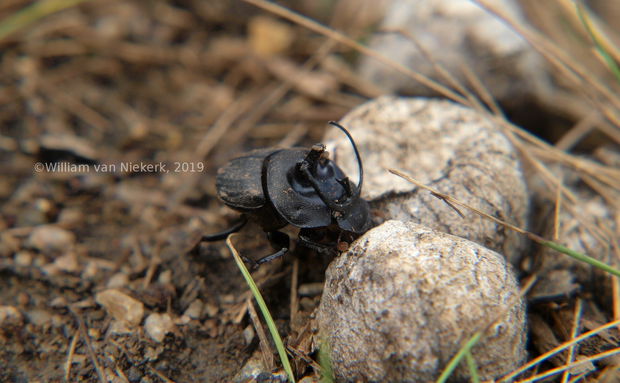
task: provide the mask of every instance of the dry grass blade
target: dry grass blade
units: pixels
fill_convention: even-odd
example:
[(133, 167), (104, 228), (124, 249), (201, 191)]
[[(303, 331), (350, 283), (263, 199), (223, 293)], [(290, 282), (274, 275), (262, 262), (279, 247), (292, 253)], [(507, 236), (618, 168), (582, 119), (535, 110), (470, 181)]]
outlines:
[[(582, 90), (590, 99), (594, 104), (599, 106), (599, 110), (611, 121), (617, 120), (616, 111), (620, 110), (620, 99), (604, 84), (598, 79), (590, 74), (588, 70), (581, 65), (578, 60), (572, 59), (568, 54), (528, 26), (516, 21), (502, 9), (488, 0), (475, 0), (475, 2), (495, 16), (507, 23), (524, 38), (543, 56), (562, 73), (565, 78), (574, 81), (576, 87)], [(605, 101), (605, 103), (597, 101), (602, 97)], [(605, 104), (613, 106), (613, 109), (609, 109)]]
[(568, 364), (564, 366), (552, 369), (540, 374), (531, 377), (527, 379), (518, 381), (518, 383), (525, 383), (538, 381), (573, 368), (578, 366), (609, 357), (620, 354), (620, 348), (614, 348), (614, 349), (588, 357), (572, 363)]
[(103, 369), (102, 369), (92, 345), (92, 342), (90, 337), (85, 323), (81, 315), (77, 310), (70, 307), (70, 309), (76, 319), (78, 323), (78, 330), (86, 346), (88, 354), (92, 362), (98, 377), (99, 381), (102, 383), (107, 382)]
[(471, 206), (461, 202), (451, 196), (440, 192), (423, 184), (404, 173), (394, 169), (389, 169), (390, 172), (412, 183), (421, 188), (428, 190), (436, 197), (448, 203), (464, 207), (479, 215), (496, 223), (517, 232), (525, 235), (530, 239), (539, 244), (546, 246), (603, 270), (620, 278), (620, 270), (587, 255), (574, 251), (554, 242), (545, 239), (531, 232), (520, 228), (477, 209)]
[[(570, 334), (571, 340), (578, 336), (578, 331), (579, 331), (583, 305), (581, 299), (577, 299), (577, 301), (574, 310), (574, 315), (573, 326), (571, 330), (571, 336)], [(575, 343), (569, 347), (568, 354), (566, 360), (566, 364), (572, 363), (574, 359), (575, 355)], [(567, 383), (569, 378), (569, 370), (566, 370), (563, 375), (562, 379), (562, 383)]]
[(290, 320), (291, 324), (296, 324), (299, 311), (299, 298), (298, 291), (299, 269), (299, 258), (295, 257), (293, 261), (293, 265), (291, 273), (291, 279), (290, 302)]
[[(553, 349), (543, 354), (532, 360), (523, 366), (498, 380), (498, 382), (507, 382), (512, 380), (519, 375), (542, 362), (552, 356), (559, 353), (573, 345), (583, 340), (610, 328), (620, 325), (620, 320), (615, 320), (617, 321), (610, 322), (597, 328), (585, 333), (566, 342), (560, 346)], [(558, 372), (565, 371), (563, 370)]]
[(410, 182), (419, 187), (429, 191), (436, 197), (447, 203), (464, 207), (485, 218), (489, 219), (510, 229), (523, 234), (528, 234), (527, 231), (503, 221), (466, 204), (459, 201), (451, 196), (434, 189), (416, 180), (404, 173), (395, 169), (388, 169), (389, 172), (398, 176)]
[(77, 330), (74, 335), (70, 344), (68, 352), (67, 359), (65, 366), (65, 375), (64, 377), (67, 382), (69, 381), (71, 371), (71, 367), (73, 362), (73, 356), (74, 358), (75, 351), (79, 337), (79, 330)]
[(264, 364), (267, 370), (272, 370), (275, 366), (273, 355), (274, 354), (265, 332), (250, 298), (248, 298), (247, 303), (248, 312), (251, 320), (257, 333), (259, 340)]
[(460, 95), (439, 83), (392, 60), (344, 35), (320, 24), (313, 20), (292, 11), (279, 5), (262, 0), (243, 0), (246, 2), (253, 5), (284, 18), (311, 30), (331, 38), (335, 41), (375, 59), (395, 70), (413, 79), (443, 95), (453, 100), (462, 104), (467, 104), (467, 100)]

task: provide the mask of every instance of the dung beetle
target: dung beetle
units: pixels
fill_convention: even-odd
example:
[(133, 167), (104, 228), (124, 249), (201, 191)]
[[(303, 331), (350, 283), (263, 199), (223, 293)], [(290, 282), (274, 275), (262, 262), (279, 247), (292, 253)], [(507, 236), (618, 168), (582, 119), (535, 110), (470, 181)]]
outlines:
[(328, 158), (325, 145), (318, 143), (309, 148), (295, 148), (287, 149), (269, 148), (255, 150), (232, 160), (218, 171), (216, 178), (216, 186), (218, 197), (228, 206), (242, 213), (241, 220), (232, 227), (219, 233), (203, 236), (202, 241), (216, 241), (224, 239), (230, 234), (238, 231), (251, 219), (255, 220), (263, 229), (277, 252), (254, 261), (244, 257), (245, 261), (251, 263), (254, 267), (282, 256), (288, 251), (290, 243), (289, 236), (277, 230), (289, 224), (299, 228), (299, 244), (320, 251), (330, 246), (316, 241), (327, 228), (349, 233), (354, 235), (363, 233), (369, 229), (371, 223), (368, 203), (360, 197), (363, 180), (363, 166), (356, 144), (348, 131), (336, 122), (330, 121), (329, 124), (342, 130), (352, 144), (359, 168), (359, 180), (357, 185), (353, 184), (340, 168)]

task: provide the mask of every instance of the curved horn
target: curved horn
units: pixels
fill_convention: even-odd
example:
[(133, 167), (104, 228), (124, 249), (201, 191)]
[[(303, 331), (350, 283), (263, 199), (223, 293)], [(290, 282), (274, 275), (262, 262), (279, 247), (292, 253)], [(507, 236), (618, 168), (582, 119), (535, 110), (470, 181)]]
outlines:
[(361, 188), (363, 183), (363, 167), (361, 158), (358, 150), (354, 140), (348, 131), (342, 126), (336, 122), (332, 121), (328, 121), (329, 124), (338, 128), (345, 133), (347, 137), (351, 143), (355, 154), (357, 159), (359, 171), (359, 178), (357, 187), (355, 193), (354, 198), (358, 198), (361, 192)]

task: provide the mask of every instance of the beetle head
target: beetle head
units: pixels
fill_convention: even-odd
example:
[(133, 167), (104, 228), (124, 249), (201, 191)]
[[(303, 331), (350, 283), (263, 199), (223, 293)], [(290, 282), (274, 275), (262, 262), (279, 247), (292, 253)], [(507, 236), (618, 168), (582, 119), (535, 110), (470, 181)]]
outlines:
[(347, 136), (353, 147), (357, 159), (359, 171), (359, 180), (356, 186), (342, 172), (333, 161), (329, 160), (324, 144), (317, 144), (313, 146), (304, 159), (298, 162), (292, 177), (294, 190), (300, 193), (307, 193), (309, 189), (316, 193), (329, 209), (341, 229), (358, 233), (366, 231), (370, 223), (369, 214), (369, 208), (367, 202), (360, 197), (363, 180), (363, 168), (362, 161), (355, 143), (349, 132), (342, 126), (330, 120), (329, 123), (343, 131)]

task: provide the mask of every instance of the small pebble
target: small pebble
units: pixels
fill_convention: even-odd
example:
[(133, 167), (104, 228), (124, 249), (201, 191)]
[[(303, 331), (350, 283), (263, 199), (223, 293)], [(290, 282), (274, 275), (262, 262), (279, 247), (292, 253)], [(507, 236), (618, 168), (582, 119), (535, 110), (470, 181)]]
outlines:
[(252, 325), (248, 325), (243, 331), (243, 335), (244, 339), (246, 345), (250, 345), (253, 340), (255, 336), (255, 332), (253, 327)]
[(69, 252), (55, 259), (53, 264), (60, 270), (64, 272), (76, 272), (79, 268), (79, 264), (77, 254), (73, 252)]
[[(20, 248), (20, 241), (12, 235), (6, 232), (0, 234), (0, 257), (7, 257), (17, 252)], [(3, 231), (2, 225), (2, 221), (0, 219), (0, 231)]]
[(76, 227), (83, 223), (84, 218), (82, 210), (77, 208), (66, 208), (61, 211), (57, 220), (58, 224), (62, 225), (64, 227)]
[(5, 306), (0, 306), (0, 328), (16, 326), (20, 326), (23, 322), (23, 316), (19, 310), (15, 307), (11, 306)]
[(209, 317), (214, 317), (218, 314), (219, 310), (218, 306), (215, 305), (210, 303), (206, 303), (204, 307), (204, 313)]
[(171, 284), (173, 276), (172, 275), (172, 270), (165, 270), (161, 272), (158, 278), (158, 282), (162, 284)]
[(41, 225), (34, 228), (26, 242), (27, 246), (38, 250), (46, 254), (69, 251), (68, 250), (72, 247), (75, 242), (75, 235), (69, 231), (56, 226), (48, 225)]
[(157, 342), (162, 342), (164, 339), (166, 334), (174, 331), (175, 327), (174, 323), (170, 315), (166, 313), (161, 314), (159, 313), (152, 313), (147, 317), (145, 321), (144, 328), (146, 332), (151, 338)]
[(129, 277), (126, 273), (120, 272), (111, 276), (107, 283), (107, 287), (110, 288), (119, 288), (127, 286), (129, 282)]
[(95, 301), (106, 309), (106, 310), (114, 319), (125, 322), (131, 326), (135, 326), (140, 323), (144, 315), (144, 307), (143, 303), (116, 289), (110, 289), (97, 293)]
[(34, 258), (34, 254), (30, 251), (24, 250), (17, 252), (14, 257), (15, 262), (16, 266), (29, 267), (32, 263)]
[(83, 273), (82, 271), (81, 277), (86, 280), (92, 279), (96, 277), (99, 273), (101, 269), (100, 268), (97, 262), (88, 261), (86, 264), (83, 268)]
[(135, 326), (129, 326), (127, 322), (119, 320), (113, 319), (108, 328), (108, 332), (112, 334), (130, 334), (134, 332), (135, 330)]
[(131, 366), (128, 371), (127, 376), (128, 380), (133, 383), (139, 382), (142, 377), (142, 372), (135, 366)]
[(204, 307), (204, 303), (199, 299), (195, 299), (189, 306), (184, 313), (184, 315), (186, 315), (192, 318), (193, 319), (201, 319), (202, 314)]
[(266, 369), (263, 360), (260, 349), (254, 352), (254, 353), (243, 366), (239, 372), (231, 379), (235, 383), (254, 382), (258, 381), (259, 375), (264, 374)]
[(313, 297), (321, 294), (323, 290), (323, 283), (306, 283), (308, 284), (303, 284), (299, 286), (298, 290), (298, 294), (301, 296)]
[[(559, 229), (556, 233), (555, 223), (553, 219), (538, 218), (545, 224), (543, 234), (544, 238), (553, 238), (557, 234), (556, 242), (570, 249), (587, 255), (605, 263), (616, 267), (620, 264), (613, 246), (614, 238), (618, 238), (620, 223), (620, 216), (614, 216), (614, 208), (600, 196), (596, 195), (587, 188), (576, 188), (571, 190), (578, 197), (577, 201), (571, 203), (572, 211), (564, 206), (559, 214)], [(534, 270), (539, 277), (537, 282), (528, 295), (533, 298), (554, 298), (562, 296), (569, 296), (580, 290), (594, 292), (594, 298), (604, 307), (613, 307), (614, 299), (612, 283), (615, 277), (608, 273), (581, 261), (547, 247), (541, 247), (535, 257)]]
[(68, 302), (65, 296), (58, 296), (50, 301), (49, 306), (53, 308), (64, 308), (68, 306)]
[(51, 324), (52, 320), (52, 316), (50, 312), (46, 310), (40, 309), (34, 309), (27, 312), (26, 314), (29, 322), (37, 326), (45, 326)]

